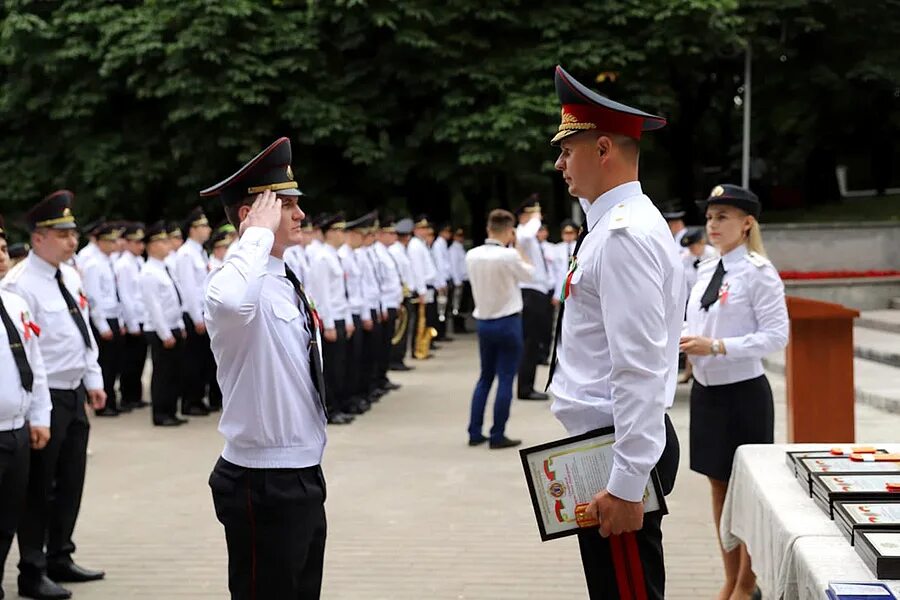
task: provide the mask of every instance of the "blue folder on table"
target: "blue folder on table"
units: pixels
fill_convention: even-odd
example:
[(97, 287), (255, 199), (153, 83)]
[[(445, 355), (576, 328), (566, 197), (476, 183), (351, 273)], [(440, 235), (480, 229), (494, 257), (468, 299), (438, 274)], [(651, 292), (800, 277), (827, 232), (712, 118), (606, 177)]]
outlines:
[(898, 600), (893, 593), (885, 584), (876, 582), (829, 582), (829, 588), (826, 590), (827, 596), (830, 600)]

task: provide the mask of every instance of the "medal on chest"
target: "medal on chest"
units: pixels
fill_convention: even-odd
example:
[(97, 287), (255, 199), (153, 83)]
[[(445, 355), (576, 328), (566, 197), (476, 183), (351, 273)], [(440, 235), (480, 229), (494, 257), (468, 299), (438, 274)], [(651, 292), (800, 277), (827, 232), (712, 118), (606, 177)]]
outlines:
[(728, 282), (724, 282), (721, 286), (718, 293), (718, 300), (721, 305), (724, 305), (727, 301), (729, 294), (729, 289), (730, 285)]
[(24, 340), (28, 341), (33, 333), (36, 337), (40, 337), (41, 329), (37, 324), (31, 320), (31, 314), (27, 311), (23, 311), (20, 316), (23, 327)]
[(571, 293), (571, 285), (573, 276), (577, 268), (577, 256), (573, 255), (570, 259), (569, 266), (562, 291), (560, 299), (561, 302), (565, 302)]
[(88, 301), (87, 297), (83, 291), (84, 290), (78, 289), (79, 302), (79, 306), (81, 310), (85, 310), (88, 305)]

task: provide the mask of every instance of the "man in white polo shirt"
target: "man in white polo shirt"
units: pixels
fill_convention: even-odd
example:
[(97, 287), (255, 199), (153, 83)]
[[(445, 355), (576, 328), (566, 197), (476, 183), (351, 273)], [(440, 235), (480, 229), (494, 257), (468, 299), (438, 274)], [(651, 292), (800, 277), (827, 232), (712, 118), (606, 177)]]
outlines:
[[(469, 427), (469, 446), (477, 446), (489, 440), (491, 450), (517, 446), (522, 442), (506, 438), (505, 432), (512, 396), (512, 385), (521, 357), (524, 345), (521, 313), (523, 306), (522, 294), (518, 284), (532, 280), (534, 269), (523, 253), (508, 246), (516, 240), (515, 217), (507, 211), (498, 209), (491, 212), (488, 218), (487, 237), (485, 244), (469, 251), (466, 256), (466, 264), (475, 304), (473, 315), (476, 320), (481, 361), (481, 374), (473, 394)], [(498, 384), (494, 407), (494, 418), (489, 439), (482, 434), (483, 418), (488, 394), (496, 376)]]

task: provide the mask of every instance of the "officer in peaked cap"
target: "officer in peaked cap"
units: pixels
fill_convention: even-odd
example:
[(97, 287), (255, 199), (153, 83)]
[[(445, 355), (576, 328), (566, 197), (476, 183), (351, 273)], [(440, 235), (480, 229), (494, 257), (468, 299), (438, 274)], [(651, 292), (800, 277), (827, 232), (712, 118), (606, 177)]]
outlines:
[(140, 283), (140, 273), (145, 261), (143, 257), (145, 250), (145, 227), (143, 223), (134, 222), (126, 224), (122, 236), (127, 246), (114, 265), (121, 302), (123, 321), (126, 332), (124, 338), (120, 386), (123, 407), (142, 408), (149, 404), (143, 400), (143, 388), (142, 377), (147, 355), (147, 344), (143, 332), (143, 324), (147, 318)]
[(68, 264), (77, 248), (77, 226), (72, 207), (74, 193), (61, 189), (46, 197), (25, 215), (31, 233), (32, 252), (0, 282), (3, 288), (21, 296), (32, 309), (32, 321), (40, 325), (39, 347), (44, 361), (52, 406), (49, 444), (41, 451), (32, 451), (26, 507), (17, 532), (20, 555), (18, 587), (20, 595), (29, 598), (68, 598), (72, 594), (58, 583), (102, 579), (105, 573), (80, 567), (71, 559), (75, 546), (72, 538), (81, 502), (86, 466), (86, 453), (90, 428), (84, 405), (89, 401), (95, 410), (102, 410), (106, 401), (102, 374), (98, 361), (97, 343), (89, 326), (88, 304), (79, 273)]
[(390, 255), (399, 271), (403, 287), (403, 301), (397, 315), (396, 331), (391, 344), (390, 370), (407, 371), (414, 368), (405, 364), (406, 349), (413, 345), (407, 343), (414, 325), (416, 311), (413, 301), (418, 298), (415, 282), (415, 276), (407, 252), (407, 247), (410, 241), (414, 228), (414, 224), (411, 218), (403, 218), (389, 223), (385, 231), (385, 241)]
[(98, 229), (106, 223), (106, 217), (101, 217), (93, 221), (87, 223), (80, 228), (83, 235), (87, 236), (87, 244), (78, 251), (75, 258), (75, 262), (79, 267), (85, 264), (99, 252), (97, 244), (97, 235)]
[[(660, 512), (644, 514), (643, 497), (655, 468), (665, 494), (672, 490), (678, 462), (678, 442), (666, 412), (674, 400), (680, 335), (686, 298), (684, 274), (678, 249), (662, 215), (643, 191), (638, 179), (639, 142), (643, 133), (664, 127), (666, 119), (611, 100), (582, 85), (560, 67), (556, 67), (555, 84), (562, 111), (561, 124), (551, 143), (561, 148), (555, 167), (562, 173), (570, 194), (579, 199), (587, 217), (567, 273), (548, 385), (555, 399), (552, 410), (571, 435), (611, 426), (617, 431), (610, 479), (595, 493), (586, 514), (597, 521), (600, 531), (586, 530), (578, 536), (589, 595), (593, 599), (640, 597), (663, 600), (665, 579)], [(599, 318), (585, 320), (582, 315), (595, 315)]]
[[(437, 269), (429, 248), (430, 237), (433, 233), (433, 227), (427, 215), (419, 215), (414, 224), (414, 235), (409, 241), (407, 248), (407, 255), (412, 266), (415, 292), (419, 297), (419, 303), (425, 303), (426, 327), (435, 327), (438, 323), (438, 315), (436, 301), (437, 293), (443, 289), (446, 284), (440, 281)], [(418, 309), (412, 317), (415, 322), (418, 318)], [(416, 342), (415, 335), (412, 339), (413, 351)], [(416, 331), (415, 325), (411, 330)]]
[(217, 516), (225, 529), (229, 560), (229, 588), (233, 598), (320, 598), (326, 531), (324, 503), (325, 483), (320, 465), (326, 438), (325, 389), (321, 367), (319, 321), (295, 273), (286, 268), (282, 257), (286, 248), (301, 242), (303, 213), (297, 203), (301, 193), (292, 173), (290, 140), (282, 136), (228, 178), (202, 191), (200, 196), (220, 198), (229, 221), (239, 229), (240, 238), (224, 265), (210, 276), (204, 302), (205, 314), (223, 394), (223, 409), (219, 428), (227, 443), (209, 479)]
[(681, 241), (687, 230), (684, 220), (686, 213), (674, 204), (670, 204), (661, 212), (668, 225), (677, 245), (681, 245)]

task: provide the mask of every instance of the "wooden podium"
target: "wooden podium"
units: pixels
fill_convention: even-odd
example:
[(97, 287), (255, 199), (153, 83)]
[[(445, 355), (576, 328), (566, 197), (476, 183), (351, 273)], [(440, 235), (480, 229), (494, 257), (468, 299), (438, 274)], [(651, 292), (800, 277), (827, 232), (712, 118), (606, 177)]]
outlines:
[(790, 337), (786, 352), (786, 370), (788, 425), (787, 438), (790, 443), (820, 442), (829, 443), (855, 442), (854, 408), (855, 404), (853, 352), (853, 319), (859, 316), (859, 312), (841, 305), (804, 298), (788, 296), (786, 300), (790, 319)]

